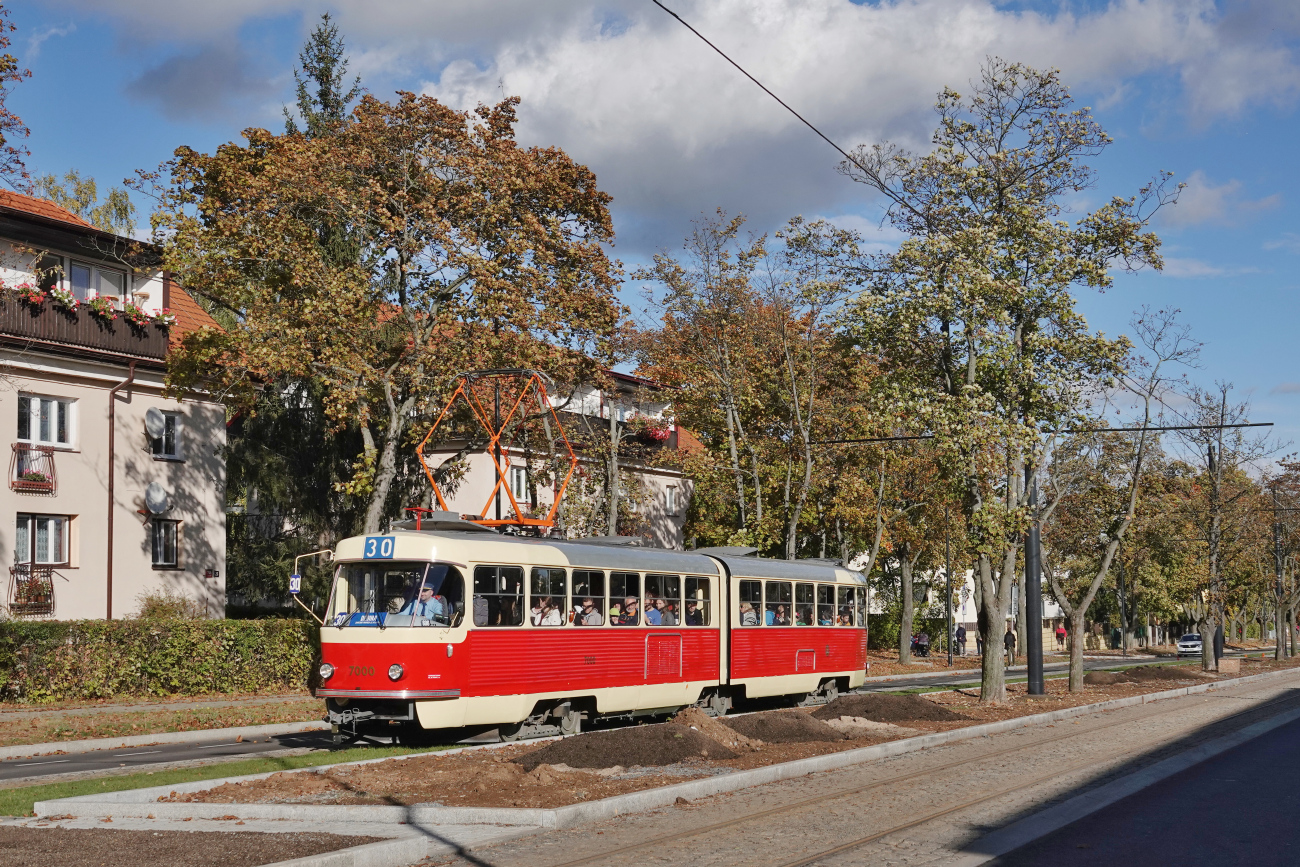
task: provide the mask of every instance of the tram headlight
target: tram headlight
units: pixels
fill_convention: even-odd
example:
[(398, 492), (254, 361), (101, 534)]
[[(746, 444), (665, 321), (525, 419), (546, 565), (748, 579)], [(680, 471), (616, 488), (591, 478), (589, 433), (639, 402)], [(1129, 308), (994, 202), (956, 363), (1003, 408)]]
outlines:
[(322, 663), (319, 668), (319, 674), (322, 681), (327, 680), (334, 674), (334, 666), (328, 663)]
[(391, 681), (395, 681), (400, 680), (404, 673), (402, 665), (394, 663), (388, 668), (388, 675)]

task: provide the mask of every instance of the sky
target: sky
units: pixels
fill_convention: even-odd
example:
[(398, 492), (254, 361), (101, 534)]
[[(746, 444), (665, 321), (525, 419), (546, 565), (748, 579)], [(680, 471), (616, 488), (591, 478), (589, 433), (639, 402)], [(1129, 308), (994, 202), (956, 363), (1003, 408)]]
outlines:
[[(12, 89), (8, 103), (30, 127), (31, 169), (59, 174), (73, 167), (107, 185), (160, 164), (181, 144), (207, 152), (254, 126), (280, 131), (299, 49), (323, 11), (334, 15), (364, 88), (384, 100), (398, 90), (426, 93), (458, 109), (519, 95), (521, 141), (560, 147), (591, 168), (612, 198), (617, 240), (612, 252), (631, 271), (657, 251), (678, 249), (692, 221), (719, 208), (746, 215), (753, 230), (771, 233), (793, 216), (829, 218), (887, 246), (897, 239), (879, 225), (879, 201), (836, 171), (839, 155), (650, 0), (371, 0), (330, 4), (297, 0), (23, 0), (6, 4), (16, 27), (11, 50), (33, 76)], [(1163, 273), (1121, 274), (1106, 294), (1080, 293), (1079, 304), (1092, 326), (1111, 335), (1127, 332), (1136, 309), (1177, 308), (1205, 349), (1190, 379), (1207, 387), (1224, 380), (1253, 404), (1251, 420), (1275, 422), (1278, 442), (1300, 444), (1300, 366), (1292, 353), (1300, 317), (1300, 181), (1292, 167), (1300, 135), (1300, 4), (1292, 0), (1143, 0), (1028, 2), (985, 0), (663, 0), (669, 6), (844, 148), (886, 140), (924, 151), (934, 126), (933, 98), (946, 85), (964, 93), (989, 55), (1057, 69), (1115, 141), (1096, 161), (1097, 185), (1071, 205), (1080, 212), (1134, 192), (1161, 169), (1187, 184), (1179, 203), (1155, 216), (1166, 264)], [(631, 285), (622, 294), (634, 306), (641, 294)]]

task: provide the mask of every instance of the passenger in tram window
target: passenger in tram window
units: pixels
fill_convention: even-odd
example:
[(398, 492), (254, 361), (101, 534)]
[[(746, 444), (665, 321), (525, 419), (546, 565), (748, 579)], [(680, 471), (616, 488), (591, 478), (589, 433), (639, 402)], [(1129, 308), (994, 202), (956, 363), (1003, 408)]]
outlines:
[(755, 626), (759, 625), (759, 621), (751, 603), (743, 602), (740, 606), (740, 620), (741, 626)]
[(581, 614), (576, 622), (585, 626), (603, 626), (603, 618), (601, 612), (596, 608), (594, 600), (589, 597), (582, 600), (581, 609)]
[(613, 625), (617, 625), (618, 621), (621, 616), (622, 612), (621, 604), (616, 602), (611, 604), (609, 612), (610, 623)]
[(534, 598), (529, 617), (532, 625), (537, 626), (541, 625), (541, 620), (543, 615), (542, 606), (542, 600), (539, 598)]
[(662, 624), (662, 618), (663, 600), (653, 596), (647, 596), (646, 621), (647, 625), (652, 625), (657, 626)]
[(684, 625), (691, 626), (704, 626), (704, 618), (702, 613), (699, 609), (699, 604), (693, 598), (686, 602), (685, 616)]
[(835, 588), (831, 585), (822, 584), (817, 586), (817, 600), (818, 626), (833, 626), (835, 621)]
[(813, 616), (811, 606), (796, 608), (794, 623), (795, 626), (807, 626), (813, 624)]
[(475, 626), (486, 626), (489, 621), (489, 611), (488, 600), (484, 596), (476, 594), (473, 599), (473, 622)]
[(675, 602), (666, 602), (661, 615), (661, 623), (665, 626), (674, 626), (678, 625), (678, 619)]
[(553, 598), (548, 596), (541, 599), (541, 614), (537, 626), (559, 626), (563, 625), (564, 621), (561, 613)]
[(639, 621), (638, 610), (638, 600), (634, 597), (629, 596), (625, 598), (623, 605), (622, 612), (617, 621), (615, 621), (615, 625), (637, 625)]
[(766, 625), (773, 626), (789, 626), (789, 613), (792, 600), (792, 584), (788, 582), (768, 581), (765, 586), (766, 603), (764, 617)]

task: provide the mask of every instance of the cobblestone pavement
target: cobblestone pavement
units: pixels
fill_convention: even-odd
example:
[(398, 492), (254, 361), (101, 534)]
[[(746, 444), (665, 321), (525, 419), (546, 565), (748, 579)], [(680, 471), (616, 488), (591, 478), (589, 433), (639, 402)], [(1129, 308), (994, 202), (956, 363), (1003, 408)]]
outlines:
[[(955, 857), (966, 844), (993, 829), (1254, 722), (1300, 706), (1300, 674), (1285, 679), (1091, 715), (1078, 720), (985, 737), (617, 819), (587, 827), (553, 831), (471, 852), (458, 859), (431, 859), (427, 865), (491, 867), (573, 867), (579, 865), (754, 865), (937, 865)], [(858, 846), (853, 843), (877, 833), (880, 838)]]

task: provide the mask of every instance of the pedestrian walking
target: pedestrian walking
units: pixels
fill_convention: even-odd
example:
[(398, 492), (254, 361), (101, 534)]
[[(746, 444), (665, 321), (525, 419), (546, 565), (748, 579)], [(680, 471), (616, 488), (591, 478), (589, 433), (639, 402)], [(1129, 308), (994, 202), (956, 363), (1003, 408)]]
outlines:
[(1003, 640), (1008, 660), (1007, 663), (1010, 666), (1015, 664), (1016, 650), (1016, 635), (1009, 624)]
[(1058, 648), (1059, 649), (1063, 650), (1065, 645), (1066, 630), (1063, 623), (1058, 625), (1055, 631), (1056, 640)]
[(966, 655), (967, 639), (967, 632), (964, 625), (960, 624), (956, 627), (955, 634), (956, 646), (958, 655), (963, 657)]

